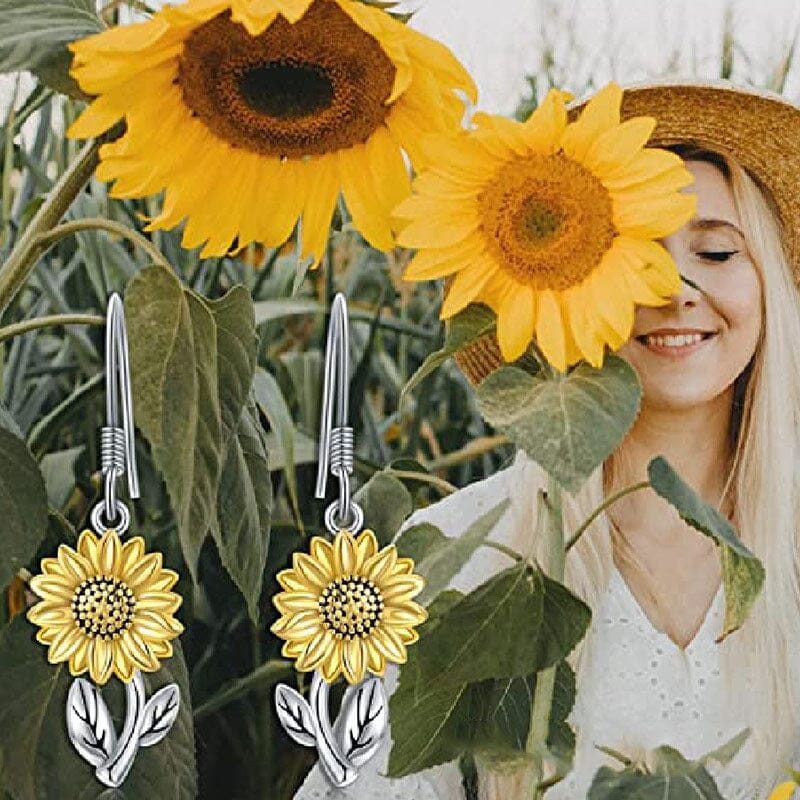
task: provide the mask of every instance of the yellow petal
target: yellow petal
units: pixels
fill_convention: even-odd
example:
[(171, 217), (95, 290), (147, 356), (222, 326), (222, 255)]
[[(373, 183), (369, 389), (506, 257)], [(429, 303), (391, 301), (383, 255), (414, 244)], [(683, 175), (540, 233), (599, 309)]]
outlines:
[(487, 259), (480, 259), (464, 267), (457, 273), (449, 288), (441, 309), (440, 315), (442, 319), (448, 319), (462, 310), (477, 298), (482, 288), (491, 277), (494, 271)]
[(67, 131), (67, 137), (83, 139), (97, 137), (115, 124), (125, 114), (125, 107), (120, 102), (120, 98), (115, 93), (102, 96), (93, 101), (72, 124)]
[(283, 614), (288, 614), (295, 611), (312, 610), (319, 607), (319, 595), (315, 593), (305, 592), (283, 592), (273, 596), (273, 603), (278, 610)]
[(149, 644), (134, 630), (130, 628), (117, 640), (120, 647), (124, 652), (129, 660), (140, 669), (147, 671), (154, 669), (157, 665), (157, 661), (150, 649)]
[(624, 122), (601, 135), (591, 147), (583, 162), (593, 173), (602, 179), (607, 172), (611, 172), (631, 162), (646, 144), (656, 126), (656, 120), (651, 117), (635, 117)]
[(138, 536), (128, 539), (122, 546), (122, 550), (119, 569), (120, 576), (124, 578), (130, 570), (134, 568), (145, 554), (145, 543), (142, 537)]
[(378, 676), (384, 676), (386, 665), (386, 661), (384, 657), (376, 647), (368, 639), (365, 644), (366, 658), (366, 667), (369, 671)]
[(30, 586), (33, 592), (44, 599), (56, 598), (67, 601), (71, 601), (76, 588), (75, 582), (70, 582), (70, 579), (48, 575), (36, 575), (31, 578), (30, 582)]
[(600, 267), (594, 275), (590, 276), (588, 283), (594, 302), (594, 311), (596, 315), (602, 317), (617, 334), (622, 341), (627, 341), (633, 326), (634, 316), (634, 308), (633, 303), (627, 291), (627, 284), (622, 270), (620, 270), (613, 250), (609, 250), (606, 254)]
[(411, 575), (399, 577), (386, 583), (382, 589), (381, 593), (385, 602), (391, 601), (400, 602), (403, 600), (410, 599), (421, 592), (425, 585), (425, 581), (420, 575)]
[(354, 538), (350, 532), (345, 530), (337, 534), (334, 543), (334, 567), (337, 575), (351, 575), (355, 574), (359, 566), (358, 561), (358, 549)]
[(310, 639), (303, 652), (296, 662), (296, 668), (300, 671), (308, 671), (317, 669), (319, 665), (324, 659), (328, 658), (334, 646), (335, 639), (329, 630), (321, 630)]
[(178, 609), (182, 603), (182, 599), (180, 595), (170, 592), (152, 591), (148, 591), (143, 594), (139, 595), (136, 600), (136, 609), (142, 611), (148, 611), (157, 612), (161, 614), (174, 614)]
[(627, 204), (614, 210), (614, 223), (620, 234), (636, 238), (653, 239), (665, 237), (677, 231), (695, 215), (697, 206), (697, 195), (686, 193), (676, 193), (641, 204)]
[(471, 237), (465, 241), (451, 247), (441, 248), (427, 248), (418, 252), (409, 263), (404, 273), (404, 280), (411, 281), (431, 280), (446, 276), (463, 268), (465, 261), (482, 255), (482, 247), (477, 237)]
[(427, 618), (427, 612), (415, 603), (406, 603), (399, 605), (394, 603), (386, 605), (381, 620), (384, 624), (395, 626), (409, 627), (422, 624)]
[(359, 553), (359, 563), (363, 565), (366, 561), (377, 553), (378, 549), (378, 543), (375, 535), (373, 531), (369, 529), (364, 529), (356, 539), (356, 543)]
[(323, 660), (318, 668), (323, 678), (327, 682), (332, 683), (338, 676), (342, 670), (342, 641), (337, 640), (327, 658)]
[(624, 189), (629, 186), (641, 183), (657, 177), (663, 173), (683, 164), (682, 159), (676, 153), (658, 148), (645, 148), (635, 156), (632, 161), (607, 172), (602, 180), (603, 184), (612, 191)]
[(390, 627), (381, 625), (371, 632), (370, 637), (373, 646), (387, 659), (396, 663), (405, 663), (407, 658), (407, 654), (405, 646), (398, 636)]
[(411, 192), (411, 179), (399, 145), (386, 127), (381, 125), (373, 133), (367, 141), (365, 146), (377, 198), (380, 206), (387, 215)]
[(773, 789), (769, 796), (768, 800), (790, 800), (797, 785), (792, 781), (788, 782), (785, 782)]
[(536, 337), (537, 343), (549, 362), (559, 370), (563, 372), (566, 368), (566, 345), (564, 328), (567, 323), (563, 320), (560, 305), (551, 290), (542, 290), (538, 294), (536, 329)]
[(572, 96), (555, 88), (551, 88), (542, 102), (524, 124), (524, 130), (527, 143), (531, 149), (540, 154), (552, 154), (559, 149), (561, 140), (567, 125), (566, 103)]
[(333, 575), (336, 569), (335, 564), (332, 543), (319, 536), (314, 536), (311, 541), (310, 546), (310, 554), (313, 559), (319, 562), (327, 573)]
[(182, 624), (169, 614), (158, 613), (147, 609), (141, 608), (138, 603), (135, 609), (134, 626), (140, 633), (157, 639), (172, 638), (182, 633), (184, 629)]
[(577, 287), (571, 287), (565, 294), (567, 316), (572, 336), (583, 356), (592, 366), (599, 369), (602, 365), (604, 350), (604, 342), (595, 329), (589, 322), (585, 312), (588, 302), (588, 293), (584, 285)]
[(370, 245), (381, 251), (393, 250), (394, 240), (389, 226), (388, 211), (382, 211), (372, 181), (367, 154), (363, 144), (338, 151), (339, 165), (339, 175), (343, 193), (347, 207), (353, 219), (353, 223)]
[(472, 123), (483, 129), (489, 130), (497, 134), (505, 144), (509, 148), (518, 155), (526, 155), (530, 149), (523, 124), (509, 118), (482, 112), (477, 112), (472, 117)]
[(503, 358), (508, 362), (514, 361), (522, 355), (526, 350), (533, 337), (534, 327), (537, 314), (535, 297), (531, 288), (520, 284), (515, 291), (507, 294), (502, 304), (498, 315), (497, 330), (498, 340)]
[(324, 255), (332, 218), (339, 192), (339, 182), (335, 158), (327, 155), (313, 161), (315, 178), (308, 188), (302, 220), (302, 254), (304, 258), (310, 255), (315, 259), (311, 267), (316, 267)]
[(310, 587), (308, 582), (301, 575), (296, 573), (293, 569), (287, 569), (277, 573), (276, 578), (281, 587), (287, 591), (307, 591)]
[(78, 552), (94, 566), (96, 563), (98, 540), (92, 532), (87, 529), (80, 534), (78, 541)]
[(75, 626), (71, 626), (63, 629), (53, 641), (48, 652), (48, 661), (53, 664), (68, 660), (77, 649), (81, 642), (85, 640), (85, 635), (80, 629)]
[(611, 195), (615, 204), (650, 202), (654, 198), (674, 192), (691, 185), (695, 180), (693, 174), (683, 166), (677, 166), (641, 183), (632, 184), (623, 189), (615, 190)]
[(69, 666), (70, 672), (74, 677), (84, 672), (88, 669), (88, 657), (90, 641), (88, 638), (84, 637), (70, 658)]
[(88, 657), (90, 678), (97, 684), (101, 685), (105, 683), (110, 676), (113, 665), (111, 646), (104, 640), (96, 637), (90, 645)]
[(366, 666), (366, 661), (363, 641), (358, 637), (348, 641), (344, 642), (342, 650), (342, 670), (347, 681), (352, 684), (356, 684), (363, 680)]
[(382, 578), (391, 574), (397, 561), (397, 554), (396, 547), (390, 545), (381, 550), (364, 564), (362, 572), (365, 578), (372, 580), (379, 584)]
[(64, 568), (62, 574), (68, 575), (75, 578), (78, 582), (82, 582), (92, 574), (91, 566), (87, 559), (84, 558), (65, 544), (60, 544), (58, 550), (57, 562)]
[(120, 680), (126, 683), (130, 681), (133, 677), (136, 667), (132, 660), (130, 659), (118, 640), (112, 642), (112, 659), (114, 667), (114, 672)]
[(295, 572), (304, 578), (308, 586), (318, 589), (322, 589), (334, 580), (334, 573), (325, 563), (316, 561), (315, 559), (304, 553), (295, 553), (293, 556), (293, 564)]
[(561, 140), (561, 145), (565, 153), (578, 162), (583, 163), (589, 151), (598, 137), (619, 124), (622, 95), (622, 90), (616, 83), (611, 82), (593, 96), (585, 106), (577, 119), (566, 127)]
[[(148, 585), (151, 580), (159, 577), (162, 570), (163, 557), (161, 553), (156, 551), (145, 556), (140, 560), (138, 564), (127, 573), (125, 581), (129, 587), (135, 591), (139, 588)], [(170, 572), (166, 570), (162, 572)]]
[(28, 610), (27, 615), (28, 620), (33, 623), (40, 626), (60, 626), (74, 623), (75, 619), (70, 608), (64, 600), (57, 603), (49, 602), (41, 602), (37, 603)]
[(283, 638), (300, 639), (307, 639), (314, 635), (321, 627), (321, 619), (318, 611), (310, 611), (306, 610), (293, 613), (282, 617), (271, 626), (270, 630), (277, 635)]
[(96, 565), (101, 573), (107, 575), (115, 575), (122, 550), (119, 535), (113, 529), (107, 531), (103, 536), (100, 542), (97, 557)]

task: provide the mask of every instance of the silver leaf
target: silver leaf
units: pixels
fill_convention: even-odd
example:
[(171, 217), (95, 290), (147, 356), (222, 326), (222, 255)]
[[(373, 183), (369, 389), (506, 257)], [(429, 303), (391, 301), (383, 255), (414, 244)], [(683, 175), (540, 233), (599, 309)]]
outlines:
[(304, 697), (292, 688), (284, 684), (279, 684), (276, 689), (275, 697), (276, 709), (278, 716), (285, 731), (292, 739), (303, 746), (312, 747), (316, 746), (316, 728), (313, 718), (311, 709)]
[(388, 703), (382, 680), (376, 677), (370, 677), (358, 684), (347, 689), (343, 698), (340, 712), (335, 724), (334, 730), (346, 758), (355, 766), (363, 764), (373, 756), (380, 744), (388, 723)]
[(167, 735), (179, 713), (180, 703), (180, 694), (179, 687), (175, 683), (164, 686), (153, 695), (146, 704), (143, 713), (143, 720), (139, 735), (139, 745), (143, 747), (149, 747), (159, 742)]
[(93, 683), (78, 677), (72, 682), (67, 699), (67, 726), (70, 739), (81, 756), (94, 767), (98, 767), (107, 762), (115, 750), (117, 741), (112, 718), (99, 689)]

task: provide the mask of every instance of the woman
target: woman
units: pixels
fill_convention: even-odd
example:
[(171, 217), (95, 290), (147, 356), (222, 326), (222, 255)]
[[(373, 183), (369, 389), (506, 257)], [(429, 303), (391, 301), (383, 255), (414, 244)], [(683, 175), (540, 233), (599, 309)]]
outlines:
[[(724, 609), (718, 549), (650, 489), (626, 495), (595, 521), (567, 556), (565, 583), (591, 606), (594, 618), (585, 639), (568, 657), (577, 674), (577, 698), (568, 720), (578, 733), (573, 771), (546, 793), (548, 800), (584, 798), (599, 765), (621, 766), (593, 744), (612, 747), (634, 757), (661, 744), (670, 744), (688, 758), (699, 758), (749, 726), (752, 734), (728, 766), (709, 765), (725, 800), (764, 800), (800, 755), (800, 599), (797, 520), (800, 509), (800, 299), (795, 278), (800, 272), (800, 204), (796, 187), (800, 178), (800, 111), (776, 98), (726, 84), (633, 86), (624, 92), (623, 117), (650, 114), (660, 122), (649, 144), (676, 148), (694, 176), (699, 211), (687, 225), (663, 241), (688, 281), (667, 306), (637, 308), (632, 338), (619, 351), (637, 370), (644, 390), (639, 417), (618, 449), (575, 496), (565, 495), (565, 530), (573, 530), (611, 492), (646, 478), (647, 462), (662, 454), (703, 499), (731, 520), (744, 543), (762, 560), (768, 578), (744, 626), (716, 645)], [(513, 502), (491, 537), (544, 562), (545, 537), (536, 534), (536, 490), (547, 483), (543, 471), (521, 452), (511, 467), (411, 516), (406, 525), (431, 522), (453, 537), (506, 495)], [(320, 797), (460, 798), (464, 796), (454, 763), (394, 782), (383, 778), (388, 745), (348, 791), (327, 791), (316, 767), (297, 799)], [(480, 549), (452, 585), (467, 592), (512, 562), (496, 550)], [(512, 800), (519, 792), (512, 779), (480, 774), (480, 797), (495, 800)], [(475, 383), (486, 374), (486, 353), (462, 354), (460, 364)]]

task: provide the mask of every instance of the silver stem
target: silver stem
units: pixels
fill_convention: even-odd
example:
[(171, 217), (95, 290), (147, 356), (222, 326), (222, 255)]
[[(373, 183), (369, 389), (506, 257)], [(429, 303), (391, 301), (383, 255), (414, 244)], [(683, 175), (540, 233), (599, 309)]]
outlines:
[(310, 694), (310, 704), (315, 724), (318, 732), (316, 744), (321, 765), (331, 781), (336, 786), (341, 788), (351, 784), (357, 779), (358, 774), (351, 763), (346, 759), (333, 732), (329, 717), (329, 684), (323, 680), (319, 672), (314, 670)]
[(134, 760), (139, 748), (139, 732), (144, 719), (144, 713), (146, 694), (141, 674), (137, 669), (132, 680), (126, 684), (126, 714), (125, 723), (115, 753), (109, 761), (96, 769), (96, 778), (105, 785), (111, 787), (119, 787), (124, 781), (133, 765)]

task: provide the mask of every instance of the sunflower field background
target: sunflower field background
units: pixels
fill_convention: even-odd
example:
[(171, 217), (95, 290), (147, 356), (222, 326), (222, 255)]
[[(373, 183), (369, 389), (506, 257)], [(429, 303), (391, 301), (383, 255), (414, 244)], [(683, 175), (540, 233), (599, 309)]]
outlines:
[[(281, 642), (267, 631), (279, 615), (269, 599), (280, 590), (274, 577), (322, 526), (323, 503), (313, 498), (327, 310), (337, 290), (348, 296), (352, 345), (351, 420), (355, 430), (358, 498), (381, 545), (389, 542), (410, 512), (510, 463), (514, 445), (482, 418), (472, 386), (452, 361), (440, 314), (442, 282), (408, 283), (401, 279), (412, 252), (399, 248), (386, 254), (371, 248), (339, 205), (318, 271), (299, 259), (295, 235), (272, 247), (252, 243), (236, 255), (201, 257), (199, 247), (184, 249), (181, 229), (143, 232), (143, 220), (159, 214), (159, 198), (117, 199), (94, 174), (99, 142), (79, 142), (64, 134), (85, 107), (85, 97), (68, 73), (71, 55), (64, 45), (117, 22), (125, 4), (147, 13), (145, 4), (110, 2), (97, 14), (93, 0), (0, 0), (0, 70), (10, 74), (11, 99), (0, 132), (0, 446), (0, 588), (0, 785), (7, 800), (43, 798), (263, 798), (289, 800), (316, 758), (312, 750), (297, 747), (283, 734), (273, 709), (272, 690), (279, 681), (307, 685), (280, 654)], [(178, 615), (186, 629), (172, 658), (152, 677), (154, 687), (175, 680), (186, 698), (168, 739), (142, 752), (123, 790), (103, 792), (63, 735), (61, 712), (69, 679), (65, 666), (49, 666), (23, 610), (35, 600), (26, 583), (42, 558), (63, 542), (75, 547), (88, 513), (101, 495), (99, 435), (105, 416), (104, 317), (108, 295), (124, 293), (131, 346), (141, 499), (134, 504), (134, 531), (182, 577), (174, 589), (184, 598)], [(591, 76), (557, 60), (561, 45), (546, 46), (515, 116), (525, 120), (550, 86), (558, 85), (580, 95), (597, 84)], [(747, 63), (729, 30), (718, 66), (720, 76), (746, 79)], [(795, 54), (789, 49), (763, 82), (780, 91)], [(550, 27), (564, 17), (554, 4), (543, 4)], [(110, 703), (118, 713), (121, 693), (109, 686)], [(263, 192), (264, 214), (274, 198)]]

